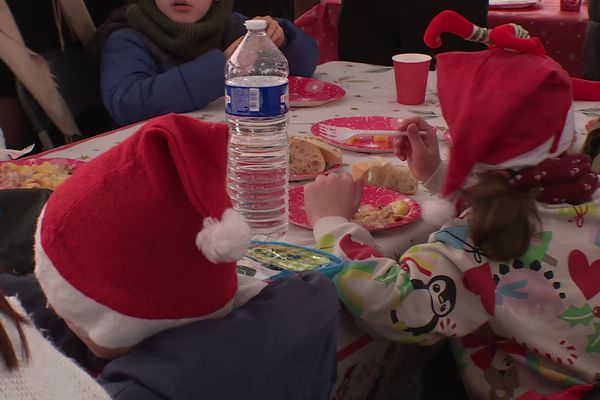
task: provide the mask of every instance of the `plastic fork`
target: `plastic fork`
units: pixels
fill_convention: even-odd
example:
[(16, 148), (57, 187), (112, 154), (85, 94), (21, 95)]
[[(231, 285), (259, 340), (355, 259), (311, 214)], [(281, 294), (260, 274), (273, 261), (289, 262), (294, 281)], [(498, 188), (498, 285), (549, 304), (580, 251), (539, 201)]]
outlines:
[(14, 159), (15, 159), (31, 152), (35, 146), (36, 145), (32, 144), (28, 146), (21, 150), (9, 149), (0, 149), (0, 154), (4, 154), (8, 155), (9, 158)]
[[(357, 137), (372, 136), (406, 136), (408, 132), (389, 129), (387, 130), (365, 130), (326, 125), (319, 125), (319, 131), (322, 137), (332, 140), (343, 142), (345, 142)], [(424, 135), (427, 133), (420, 130), (420, 135)]]

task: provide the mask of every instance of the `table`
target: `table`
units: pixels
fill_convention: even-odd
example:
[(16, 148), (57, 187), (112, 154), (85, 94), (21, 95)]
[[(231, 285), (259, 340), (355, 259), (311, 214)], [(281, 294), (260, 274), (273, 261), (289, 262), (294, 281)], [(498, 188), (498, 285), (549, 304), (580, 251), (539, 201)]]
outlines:
[[(446, 125), (443, 121), (435, 93), (435, 75), (432, 73), (425, 105), (411, 107), (399, 105), (396, 101), (393, 80), (393, 72), (391, 68), (357, 63), (331, 62), (318, 67), (315, 77), (327, 81), (336, 82), (346, 90), (346, 97), (339, 101), (319, 107), (291, 109), (290, 115), (289, 134), (310, 134), (311, 124), (334, 117), (379, 115), (401, 118), (417, 115), (422, 115), (441, 126)], [(390, 230), (380, 232), (375, 235), (378, 246), (389, 258), (398, 255), (413, 244), (426, 241), (429, 234), (438, 228), (425, 217), (421, 221)], [(76, 159), (91, 159), (132, 134), (140, 125), (137, 124), (43, 153), (43, 157), (62, 157)], [(291, 225), (284, 241), (313, 247), (315, 242), (311, 230)], [(212, 121), (224, 121), (223, 100), (219, 99), (200, 111), (190, 113), (190, 115)], [(344, 163), (348, 164), (365, 157), (365, 154), (344, 151)], [(421, 190), (414, 197), (420, 204), (431, 197), (428, 192)], [(393, 155), (384, 153), (383, 157), (396, 159)]]
[[(388, 67), (336, 61), (318, 66), (315, 77), (339, 84), (346, 90), (346, 96), (339, 101), (315, 108), (297, 108), (290, 111), (290, 133), (309, 133), (311, 125), (322, 120), (335, 117), (380, 115), (402, 118), (419, 115), (428, 120), (432, 125), (447, 127), (441, 115), (436, 93), (435, 72), (430, 73), (425, 104), (418, 106), (402, 106), (395, 101), (395, 86), (393, 82), (393, 70)], [(392, 351), (404, 351), (397, 348), (391, 351), (389, 341), (374, 338), (364, 333), (349, 314), (343, 314), (341, 332), (338, 338), (338, 379), (332, 395), (334, 400), (366, 398), (384, 365), (383, 373), (391, 369), (390, 364), (383, 361), (391, 358)], [(42, 153), (36, 157), (61, 157), (87, 160), (95, 157), (128, 137), (137, 130), (140, 123)], [(424, 215), (422, 221), (376, 234), (375, 238), (378, 246), (390, 257), (396, 257), (413, 244), (424, 242), (437, 227)], [(590, 102), (576, 102), (576, 130), (583, 133), (585, 124), (592, 117), (600, 115), (600, 105)], [(189, 114), (212, 121), (224, 121), (223, 100), (219, 99), (204, 109)], [(285, 241), (297, 244), (314, 245), (311, 231), (291, 225)], [(364, 154), (344, 151), (345, 164), (364, 158)], [(431, 198), (431, 194), (421, 189), (412, 197), (421, 203)], [(447, 154), (447, 142), (440, 141), (443, 155)], [(387, 158), (395, 159), (394, 155), (383, 155)], [(582, 133), (577, 140), (583, 141)]]
[[(562, 65), (572, 76), (583, 77), (583, 42), (587, 25), (587, 5), (583, 5), (579, 12), (561, 11), (559, 5), (560, 0), (542, 0), (539, 6), (520, 9), (490, 9), (488, 13), (488, 22), (490, 27), (512, 22), (521, 25), (527, 29), (531, 35), (539, 37), (542, 41), (549, 55)], [(296, 19), (295, 23), (305, 32), (316, 39), (319, 45), (321, 63), (337, 60), (337, 35), (338, 17), (341, 6), (341, 0), (322, 0), (320, 4), (315, 6), (304, 14)]]
[[(395, 100), (394, 78), (392, 68), (365, 64), (335, 61), (318, 66), (314, 77), (339, 84), (346, 90), (346, 95), (342, 100), (319, 107), (297, 108), (290, 111), (289, 134), (310, 134), (311, 124), (330, 118), (352, 116), (385, 116), (403, 118), (417, 115), (425, 118), (431, 124), (445, 129), (446, 124), (442, 117), (436, 93), (435, 73), (431, 72), (425, 102), (422, 106), (406, 106), (398, 104)], [(379, 232), (374, 235), (378, 246), (388, 257), (394, 257), (415, 243), (422, 243), (437, 227), (424, 215), (421, 221), (389, 230)], [(140, 124), (134, 125), (42, 153), (41, 157), (62, 157), (76, 159), (91, 159), (129, 136), (136, 131)], [(212, 121), (224, 121), (223, 100), (219, 99), (203, 109), (190, 113), (190, 115)], [(576, 113), (578, 132), (584, 132), (585, 121), (600, 113), (599, 103), (589, 102), (575, 102), (583, 112)], [(285, 240), (292, 243), (310, 246), (314, 245), (314, 239), (310, 230), (291, 225)], [(344, 163), (349, 164), (367, 155), (344, 150)], [(421, 204), (431, 198), (431, 194), (420, 188), (419, 192), (412, 197)], [(385, 154), (380, 156), (400, 162), (392, 154)], [(443, 155), (446, 150), (446, 142), (440, 141)]]

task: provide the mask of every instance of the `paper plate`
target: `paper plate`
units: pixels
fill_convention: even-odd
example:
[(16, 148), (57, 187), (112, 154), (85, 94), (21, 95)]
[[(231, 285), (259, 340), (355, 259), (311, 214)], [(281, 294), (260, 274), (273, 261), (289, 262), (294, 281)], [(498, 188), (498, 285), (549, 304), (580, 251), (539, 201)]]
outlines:
[(372, 116), (359, 117), (343, 117), (326, 120), (319, 122), (311, 127), (312, 134), (339, 148), (360, 152), (371, 153), (390, 153), (394, 151), (393, 146), (394, 136), (363, 136), (344, 142), (339, 140), (327, 138), (320, 133), (320, 125), (339, 127), (346, 127), (366, 133), (370, 130), (394, 130), (398, 129), (399, 119), (394, 117)]
[[(374, 232), (394, 228), (411, 223), (419, 219), (421, 214), (421, 209), (418, 203), (409, 197), (391, 190), (370, 185), (365, 185), (363, 189), (363, 193), (361, 205), (365, 205), (369, 204), (377, 207), (384, 206), (395, 201), (400, 200), (406, 201), (410, 208), (409, 212), (403, 219), (381, 226), (365, 226), (369, 231)], [(305, 228), (312, 229), (304, 208), (304, 186), (298, 186), (289, 190), (289, 222)]]
[(509, 9), (524, 8), (534, 6), (540, 2), (533, 0), (489, 0), (489, 8), (496, 9)]
[(332, 83), (310, 78), (294, 76), (290, 76), (288, 80), (289, 90), (289, 103), (291, 107), (310, 107), (317, 106), (340, 99), (345, 96), (345, 90), (339, 86)]
[(329, 166), (323, 171), (319, 173), (313, 174), (290, 174), (288, 181), (293, 182), (311, 180), (317, 177), (318, 175), (325, 174), (338, 170), (338, 169), (343, 166), (339, 165), (332, 165), (334, 166)]

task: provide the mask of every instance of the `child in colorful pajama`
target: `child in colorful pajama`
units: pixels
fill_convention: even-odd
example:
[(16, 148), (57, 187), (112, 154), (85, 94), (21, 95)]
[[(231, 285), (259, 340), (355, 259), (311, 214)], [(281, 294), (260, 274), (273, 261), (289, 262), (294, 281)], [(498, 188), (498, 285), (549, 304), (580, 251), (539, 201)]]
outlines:
[[(593, 389), (592, 383), (600, 370), (600, 190), (588, 156), (569, 152), (574, 136), (571, 81), (563, 68), (546, 56), (497, 48), (475, 53), (447, 53), (438, 55), (437, 81), (440, 104), (451, 135), (448, 167), (440, 159), (435, 129), (419, 118), (405, 119), (399, 130), (408, 130), (408, 137), (397, 140), (397, 154), (427, 188), (468, 207), (430, 236), (428, 243), (412, 246), (397, 260), (387, 259), (377, 251), (373, 238), (366, 229), (349, 221), (358, 207), (362, 187), (346, 174), (321, 177), (305, 188), (306, 209), (319, 247), (345, 258), (347, 265), (334, 279), (342, 302), (367, 328), (395, 342), (431, 345), (447, 338), (453, 342), (460, 371), (471, 398), (479, 399), (543, 398), (535, 396), (561, 393), (580, 398)], [(515, 48), (525, 48), (528, 43), (515, 38)], [(422, 138), (418, 130), (428, 132)]]

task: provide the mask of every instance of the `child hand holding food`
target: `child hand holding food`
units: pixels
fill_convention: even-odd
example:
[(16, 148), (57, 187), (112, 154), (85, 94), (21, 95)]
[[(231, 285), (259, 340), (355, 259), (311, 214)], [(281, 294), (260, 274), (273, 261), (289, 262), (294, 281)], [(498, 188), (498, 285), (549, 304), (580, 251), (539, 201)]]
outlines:
[(313, 225), (323, 218), (328, 217), (341, 217), (347, 220), (351, 220), (359, 207), (362, 193), (362, 181), (354, 181), (350, 173), (332, 173), (327, 175), (319, 175), (314, 182), (309, 183), (305, 186), (304, 193), (305, 204), (308, 218)]

